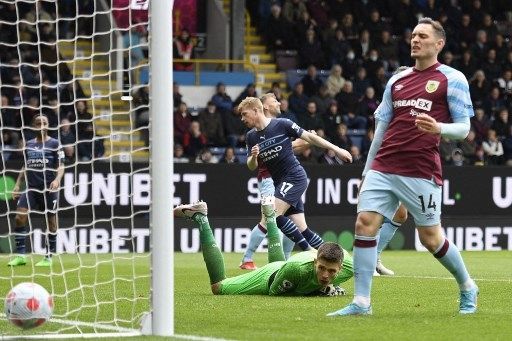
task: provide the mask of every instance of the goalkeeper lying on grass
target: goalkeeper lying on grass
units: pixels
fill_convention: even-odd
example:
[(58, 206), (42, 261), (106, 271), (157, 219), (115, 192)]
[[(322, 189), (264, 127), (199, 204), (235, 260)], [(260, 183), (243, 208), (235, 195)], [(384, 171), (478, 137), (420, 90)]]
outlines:
[(269, 264), (248, 273), (234, 277), (226, 278), (223, 256), (216, 242), (207, 218), (207, 204), (203, 202), (181, 205), (174, 208), (174, 215), (191, 219), (199, 225), (200, 239), (204, 259), (210, 279), (212, 292), (217, 295), (237, 295), (241, 294), (250, 295), (326, 295), (331, 296), (344, 294), (344, 289), (337, 287), (340, 283), (345, 282), (353, 276), (353, 262), (351, 256), (336, 243), (324, 243), (317, 250), (301, 252), (284, 261), (284, 257), (280, 237), (275, 219), (275, 215), (273, 197), (263, 197), (262, 202), (262, 211), (267, 221), (268, 233), (268, 252)]

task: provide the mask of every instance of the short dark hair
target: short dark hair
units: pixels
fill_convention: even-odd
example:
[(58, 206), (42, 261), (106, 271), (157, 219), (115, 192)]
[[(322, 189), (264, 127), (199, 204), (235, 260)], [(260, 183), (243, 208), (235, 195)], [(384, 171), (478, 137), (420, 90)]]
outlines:
[(446, 41), (446, 33), (443, 27), (440, 23), (440, 22), (433, 19), (429, 17), (425, 17), (418, 20), (418, 24), (427, 24), (431, 25), (436, 35)]
[(325, 260), (325, 261), (333, 263), (333, 262), (341, 264), (343, 261), (344, 256), (343, 253), (343, 249), (336, 243), (330, 242), (326, 242), (323, 244), (318, 248), (317, 257), (319, 259)]

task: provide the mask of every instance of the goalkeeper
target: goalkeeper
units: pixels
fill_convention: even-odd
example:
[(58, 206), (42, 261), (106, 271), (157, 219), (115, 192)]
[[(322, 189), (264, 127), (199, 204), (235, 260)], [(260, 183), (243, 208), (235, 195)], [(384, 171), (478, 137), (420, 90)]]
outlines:
[(200, 234), (200, 241), (204, 259), (210, 279), (212, 294), (229, 295), (287, 295), (291, 296), (322, 295), (344, 295), (344, 290), (336, 286), (353, 277), (353, 264), (351, 256), (336, 243), (324, 243), (316, 250), (301, 252), (284, 261), (284, 257), (278, 228), (275, 221), (274, 196), (262, 197), (262, 212), (266, 219), (268, 235), (268, 252), (269, 264), (251, 272), (234, 277), (226, 278), (223, 256), (216, 242), (207, 218), (207, 204), (202, 202), (177, 206), (174, 210), (175, 217), (186, 217), (198, 223)]

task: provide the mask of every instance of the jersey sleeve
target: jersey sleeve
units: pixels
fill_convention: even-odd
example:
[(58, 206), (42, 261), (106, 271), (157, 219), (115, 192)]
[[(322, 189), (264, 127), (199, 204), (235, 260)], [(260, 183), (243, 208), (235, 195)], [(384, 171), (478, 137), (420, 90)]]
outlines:
[(389, 123), (393, 117), (393, 108), (391, 88), (397, 78), (394, 75), (388, 82), (385, 89), (382, 99), (382, 101), (379, 105), (374, 114), (375, 118), (381, 121)]
[(269, 295), (273, 296), (280, 295), (291, 295), (298, 286), (300, 281), (300, 272), (299, 263), (293, 262), (287, 262), (278, 270), (272, 283), (269, 291)]
[(450, 113), (451, 116), (454, 121), (459, 121), (464, 118), (474, 116), (474, 112), (470, 95), (469, 86), (466, 78), (462, 73), (454, 69), (451, 72), (446, 74), (447, 80), (447, 100)]
[(299, 138), (302, 134), (304, 130), (299, 125), (292, 121), (288, 119), (278, 119), (280, 122), (280, 124), (284, 125), (287, 135), (293, 138)]

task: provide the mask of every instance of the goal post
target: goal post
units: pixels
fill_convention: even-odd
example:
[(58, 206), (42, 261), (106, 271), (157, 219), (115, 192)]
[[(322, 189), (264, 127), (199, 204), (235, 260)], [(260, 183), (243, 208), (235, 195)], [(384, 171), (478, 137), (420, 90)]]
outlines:
[[(24, 0), (20, 1), (0, 0), (0, 94), (1, 100), (0, 133), (0, 339), (51, 339), (151, 335), (174, 336), (174, 270), (173, 165), (173, 105), (172, 88), (173, 0)], [(53, 318), (39, 327), (24, 332), (9, 322), (9, 316), (4, 313), (5, 294), (20, 282), (40, 283), (54, 298)], [(20, 226), (18, 202), (12, 196), (18, 173), (29, 164), (41, 164), (40, 168), (32, 171), (41, 174), (49, 170), (47, 152), (63, 156), (64, 173), (57, 191), (59, 197), (53, 201), (41, 200), (28, 203), (27, 224)], [(31, 126), (32, 119), (43, 115), (48, 118), (51, 141), (51, 148), (44, 142), (37, 146), (26, 144), (39, 135)], [(49, 230), (52, 212), (56, 211), (57, 233)], [(45, 185), (34, 190), (40, 195), (50, 191), (44, 179)], [(33, 187), (25, 185), (19, 191), (26, 197)], [(25, 263), (11, 263), (14, 258), (24, 254)], [(26, 185), (28, 175), (22, 176)]]
[(170, 94), (173, 85), (172, 70), (172, 14), (173, 0), (153, 0), (150, 5), (151, 18), (150, 23), (150, 61), (151, 79), (150, 88), (151, 100), (150, 104), (151, 120), (151, 141), (150, 164), (152, 184), (151, 238), (152, 244), (151, 267), (152, 281), (152, 335), (169, 336), (174, 333), (174, 255), (174, 229), (172, 209), (173, 167), (173, 118), (172, 113), (173, 99)]

